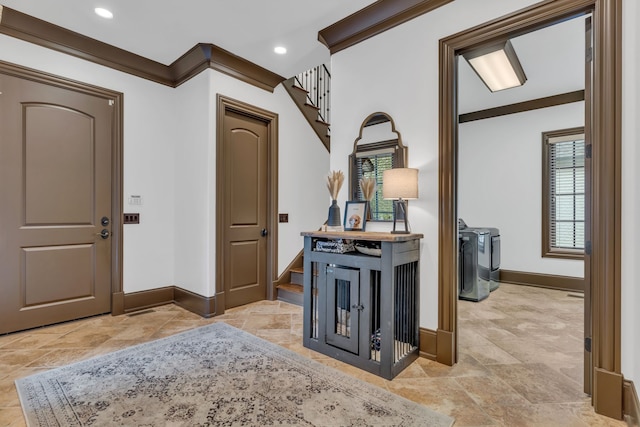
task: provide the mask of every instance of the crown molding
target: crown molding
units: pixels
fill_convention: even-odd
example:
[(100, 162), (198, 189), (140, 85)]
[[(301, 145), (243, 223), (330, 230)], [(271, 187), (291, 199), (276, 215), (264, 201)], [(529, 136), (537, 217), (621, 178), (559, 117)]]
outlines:
[(210, 68), (250, 84), (272, 92), (276, 86), (286, 79), (281, 76), (242, 58), (213, 44), (200, 43), (195, 46), (169, 66), (176, 87), (190, 78), (196, 75), (205, 69)]
[(452, 2), (454, 0), (380, 0), (323, 29), (318, 34), (318, 40), (327, 46), (332, 54), (340, 51), (410, 20)]
[(285, 78), (212, 44), (198, 44), (169, 66), (163, 64), (83, 35), (9, 8), (0, 6), (0, 33), (67, 54), (167, 86), (176, 87), (206, 69), (213, 69), (258, 87), (272, 92)]

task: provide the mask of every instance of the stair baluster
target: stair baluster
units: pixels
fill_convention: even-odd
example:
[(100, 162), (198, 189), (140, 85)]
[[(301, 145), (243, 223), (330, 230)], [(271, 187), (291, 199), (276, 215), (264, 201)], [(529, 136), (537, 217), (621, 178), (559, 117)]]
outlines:
[(283, 82), (283, 86), (292, 98), (314, 130), (327, 150), (330, 151), (330, 130), (329, 126), (330, 114), (330, 74), (326, 66), (321, 65), (291, 78)]
[(307, 98), (310, 104), (318, 108), (318, 119), (325, 123), (330, 123), (330, 82), (331, 76), (327, 67), (323, 64), (301, 73), (294, 78), (296, 86), (308, 92)]

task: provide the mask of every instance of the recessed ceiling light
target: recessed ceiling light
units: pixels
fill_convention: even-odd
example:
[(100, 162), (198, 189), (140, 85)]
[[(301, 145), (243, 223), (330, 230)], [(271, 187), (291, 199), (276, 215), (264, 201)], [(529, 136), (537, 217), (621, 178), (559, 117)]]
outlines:
[(107, 19), (112, 19), (113, 17), (113, 13), (107, 9), (98, 7), (94, 9), (95, 13), (100, 16)]
[(281, 46), (278, 46), (274, 48), (274, 52), (281, 55), (286, 54), (287, 50), (285, 47)]

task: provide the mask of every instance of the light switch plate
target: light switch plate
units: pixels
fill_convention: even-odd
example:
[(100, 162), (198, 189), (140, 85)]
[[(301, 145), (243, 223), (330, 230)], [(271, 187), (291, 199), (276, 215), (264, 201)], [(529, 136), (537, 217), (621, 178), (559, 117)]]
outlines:
[(123, 216), (123, 224), (139, 224), (140, 222), (140, 214), (138, 213), (124, 213)]

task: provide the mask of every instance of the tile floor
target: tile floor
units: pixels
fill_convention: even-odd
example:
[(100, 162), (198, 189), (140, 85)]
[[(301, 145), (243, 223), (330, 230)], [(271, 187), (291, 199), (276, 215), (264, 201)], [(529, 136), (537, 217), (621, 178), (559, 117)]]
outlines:
[(302, 329), (302, 308), (287, 303), (266, 301), (228, 310), (224, 315), (211, 319), (203, 319), (174, 305), (161, 306), (136, 315), (102, 316), (8, 335), (0, 336), (0, 426), (25, 426), (13, 380), (17, 378), (217, 321), (224, 321), (251, 333), (376, 385), (456, 418), (456, 426), (576, 426), (625, 426), (624, 422), (614, 420), (595, 414), (586, 395), (582, 394), (582, 320), (583, 300), (565, 292), (513, 285), (503, 283), (489, 298), (479, 303), (459, 301), (460, 361), (453, 368), (425, 359), (418, 359), (391, 382), (305, 348), (301, 345)]

